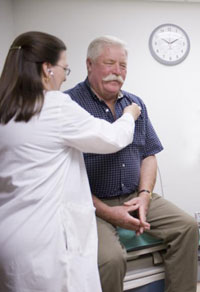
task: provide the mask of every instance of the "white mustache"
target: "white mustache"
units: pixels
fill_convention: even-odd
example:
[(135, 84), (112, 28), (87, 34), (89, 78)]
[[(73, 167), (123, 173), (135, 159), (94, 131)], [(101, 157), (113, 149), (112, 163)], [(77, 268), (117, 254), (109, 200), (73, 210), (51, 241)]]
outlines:
[(119, 75), (110, 74), (108, 75), (101, 80), (106, 81), (117, 81), (123, 84), (124, 82), (123, 78)]

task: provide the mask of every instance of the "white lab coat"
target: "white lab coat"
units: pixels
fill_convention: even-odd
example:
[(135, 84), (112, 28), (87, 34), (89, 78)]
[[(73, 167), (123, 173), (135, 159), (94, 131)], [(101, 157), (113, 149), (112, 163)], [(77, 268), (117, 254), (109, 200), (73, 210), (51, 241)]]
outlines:
[(81, 151), (96, 153), (111, 153), (119, 150), (131, 142), (133, 138), (134, 126), (134, 120), (130, 114), (126, 114), (111, 125), (104, 120), (96, 119), (80, 107), (67, 95), (57, 91), (46, 92), (44, 106), (39, 116), (33, 117), (28, 123), (11, 121), (6, 125), (0, 125), (0, 292), (101, 292), (97, 264), (97, 236), (95, 216), (95, 212), (92, 202), (90, 190), (83, 158)]

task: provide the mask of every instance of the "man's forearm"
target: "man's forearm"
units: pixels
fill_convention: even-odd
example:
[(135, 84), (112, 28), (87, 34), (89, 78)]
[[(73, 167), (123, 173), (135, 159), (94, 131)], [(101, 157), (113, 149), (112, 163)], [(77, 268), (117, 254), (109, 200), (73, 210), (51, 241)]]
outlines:
[(96, 215), (101, 218), (107, 221), (110, 221), (111, 213), (110, 207), (104, 203), (94, 195), (92, 195), (93, 202), (94, 206), (96, 209)]
[(147, 190), (152, 191), (154, 187), (156, 181), (157, 169), (157, 161), (155, 156), (153, 155), (151, 156), (149, 156), (142, 161), (141, 168), (140, 176), (139, 191), (142, 190)]

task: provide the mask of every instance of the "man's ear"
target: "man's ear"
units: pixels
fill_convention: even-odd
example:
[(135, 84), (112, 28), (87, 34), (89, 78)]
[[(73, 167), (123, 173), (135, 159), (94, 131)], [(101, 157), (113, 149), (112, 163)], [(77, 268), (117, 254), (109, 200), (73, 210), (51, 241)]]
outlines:
[(89, 58), (88, 57), (86, 61), (87, 69), (88, 73), (91, 72), (92, 62), (93, 61)]

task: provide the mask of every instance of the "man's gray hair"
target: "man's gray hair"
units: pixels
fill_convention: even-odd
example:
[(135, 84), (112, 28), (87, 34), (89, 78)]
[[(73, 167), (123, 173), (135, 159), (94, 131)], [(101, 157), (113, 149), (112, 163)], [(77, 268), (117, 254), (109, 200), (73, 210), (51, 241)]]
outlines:
[(102, 36), (95, 39), (90, 43), (87, 52), (87, 58), (94, 60), (100, 55), (104, 47), (109, 46), (118, 46), (124, 49), (127, 55), (128, 55), (128, 51), (127, 44), (123, 41), (117, 38), (117, 37), (105, 35), (106, 36)]

